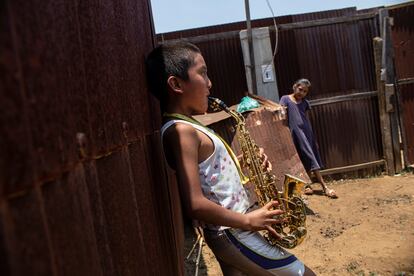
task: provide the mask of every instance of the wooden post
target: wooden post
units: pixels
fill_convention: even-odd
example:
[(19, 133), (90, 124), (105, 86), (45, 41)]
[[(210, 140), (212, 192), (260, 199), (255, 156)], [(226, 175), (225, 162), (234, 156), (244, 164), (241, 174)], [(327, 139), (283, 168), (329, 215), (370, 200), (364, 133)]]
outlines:
[(382, 141), (383, 152), (384, 158), (386, 162), (386, 171), (388, 175), (395, 175), (394, 159), (392, 149), (392, 142), (390, 125), (390, 121), (388, 115), (386, 111), (385, 88), (385, 83), (381, 79), (381, 61), (383, 44), (383, 40), (376, 36), (373, 40), (374, 56), (376, 75), (378, 95), (378, 101), (380, 121)]
[[(407, 136), (405, 126), (403, 122), (404, 122), (404, 112), (401, 95), (400, 89), (400, 85), (403, 85), (404, 83), (407, 79), (398, 79), (398, 76), (396, 76), (396, 91), (398, 106), (399, 113), (398, 115), (400, 123), (402, 143), (403, 160), (404, 162), (403, 167), (406, 168), (410, 165), (410, 161), (408, 159), (408, 155)], [(411, 79), (412, 83), (414, 83), (414, 78)]]
[(249, 52), (250, 60), (250, 68), (252, 85), (252, 89), (251, 93), (257, 95), (256, 71), (254, 52), (254, 48), (253, 43), (254, 45), (253, 39), (252, 32), (250, 15), (249, 0), (245, 0), (246, 23), (247, 27), (247, 35)]
[(397, 96), (395, 92), (395, 83), (396, 85), (393, 57), (393, 48), (391, 36), (391, 32), (392, 18), (385, 16), (383, 19), (383, 27), (382, 36), (383, 40), (382, 59), (382, 79), (385, 83), (385, 90), (386, 110), (389, 114), (394, 160), (395, 172), (397, 173), (401, 172), (402, 168), (401, 150), (400, 141), (400, 130), (399, 121), (398, 114), (399, 116)]

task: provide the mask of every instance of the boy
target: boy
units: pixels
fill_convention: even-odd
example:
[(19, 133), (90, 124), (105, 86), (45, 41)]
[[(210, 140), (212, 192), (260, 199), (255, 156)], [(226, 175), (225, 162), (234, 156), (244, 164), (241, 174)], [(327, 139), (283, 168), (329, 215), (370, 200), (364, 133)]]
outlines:
[(311, 270), (303, 265), (295, 256), (276, 246), (270, 246), (257, 231), (266, 230), (277, 236), (271, 225), (281, 221), (274, 217), (283, 213), (277, 208), (277, 202), (270, 202), (261, 208), (250, 211), (246, 193), (241, 183), (236, 165), (223, 144), (213, 132), (194, 120), (191, 116), (206, 113), (208, 106), (208, 98), (212, 84), (207, 75), (207, 67), (199, 49), (193, 44), (185, 42), (177, 42), (159, 46), (150, 53), (146, 61), (148, 81), (150, 90), (160, 101), (161, 109), (164, 113), (164, 124), (161, 130), (165, 155), (169, 166), (176, 171), (177, 179), (185, 212), (190, 218), (200, 221), (205, 225), (203, 229), (205, 240), (216, 256), (224, 275), (311, 275), (315, 275)]

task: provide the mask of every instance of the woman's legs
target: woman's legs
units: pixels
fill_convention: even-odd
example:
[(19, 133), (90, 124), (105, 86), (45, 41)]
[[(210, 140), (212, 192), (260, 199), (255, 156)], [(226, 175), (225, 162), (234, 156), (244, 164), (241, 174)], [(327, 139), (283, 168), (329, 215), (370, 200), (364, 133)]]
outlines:
[(331, 198), (336, 198), (338, 197), (334, 189), (332, 189), (328, 188), (320, 172), (320, 170), (312, 170), (309, 175), (312, 180), (311, 172), (312, 173), (315, 175), (317, 182), (321, 184), (323, 191), (325, 195)]

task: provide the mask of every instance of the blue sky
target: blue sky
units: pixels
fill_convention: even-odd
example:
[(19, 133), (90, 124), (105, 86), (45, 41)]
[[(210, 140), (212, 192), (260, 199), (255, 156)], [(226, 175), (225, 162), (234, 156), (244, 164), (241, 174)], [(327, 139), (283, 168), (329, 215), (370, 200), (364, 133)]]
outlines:
[[(156, 33), (161, 33), (179, 30), (229, 23), (238, 21), (242, 21), (246, 19), (245, 13), (244, 0), (151, 0), (151, 3), (155, 26)], [(269, 0), (275, 16), (296, 14), (349, 7), (357, 7), (357, 9), (362, 9), (371, 7), (392, 5), (405, 2), (410, 0), (313, 0)], [(250, 0), (250, 13), (252, 19), (271, 17), (272, 14), (267, 5), (266, 0)]]

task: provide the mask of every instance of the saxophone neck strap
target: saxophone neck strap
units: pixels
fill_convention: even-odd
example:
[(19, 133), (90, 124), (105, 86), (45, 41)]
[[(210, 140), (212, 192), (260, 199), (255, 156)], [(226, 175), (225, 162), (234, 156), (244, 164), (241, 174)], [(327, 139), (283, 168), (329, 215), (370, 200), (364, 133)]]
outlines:
[(216, 136), (224, 145), (227, 151), (234, 162), (238, 171), (240, 178), (241, 181), (243, 185), (249, 182), (249, 178), (243, 174), (239, 161), (234, 152), (228, 144), (221, 136), (214, 132), (210, 129), (202, 124), (202, 123), (191, 117), (186, 116), (182, 114), (176, 113), (165, 113), (164, 112), (163, 117), (175, 118), (179, 119), (198, 125), (202, 127), (210, 133)]

